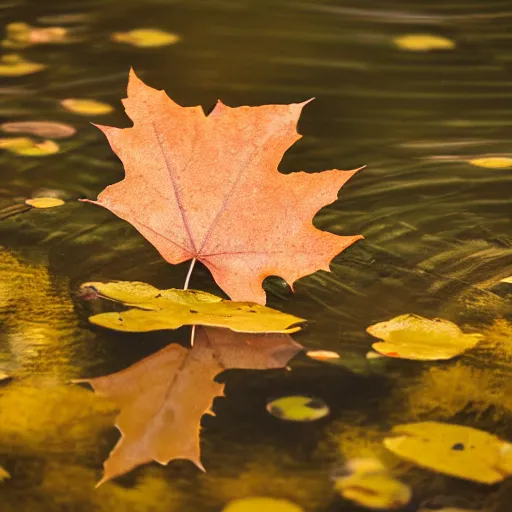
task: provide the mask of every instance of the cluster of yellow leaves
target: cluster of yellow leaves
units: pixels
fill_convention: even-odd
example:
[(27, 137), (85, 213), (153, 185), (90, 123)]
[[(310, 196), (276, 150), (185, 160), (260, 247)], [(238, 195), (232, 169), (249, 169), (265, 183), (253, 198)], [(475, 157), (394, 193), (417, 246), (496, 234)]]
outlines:
[(81, 290), (86, 295), (95, 295), (133, 307), (133, 309), (118, 313), (103, 313), (89, 317), (89, 321), (97, 325), (115, 330), (133, 332), (144, 332), (168, 329), (175, 329), (184, 325), (200, 325), (218, 327), (225, 327), (238, 332), (256, 332), (291, 333), (299, 331), (305, 320), (258, 304), (225, 300), (203, 291), (175, 289), (160, 290), (143, 282), (118, 282), (106, 283), (95, 282), (83, 284)]

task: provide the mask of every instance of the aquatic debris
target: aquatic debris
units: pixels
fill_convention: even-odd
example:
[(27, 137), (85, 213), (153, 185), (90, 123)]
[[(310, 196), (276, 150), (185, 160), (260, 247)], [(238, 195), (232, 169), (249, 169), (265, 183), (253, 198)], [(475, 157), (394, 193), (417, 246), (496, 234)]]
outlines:
[(450, 50), (454, 49), (456, 45), (455, 42), (445, 37), (429, 34), (408, 34), (393, 38), (393, 43), (399, 48), (403, 50), (421, 52), (426, 52), (436, 50)]
[(424, 361), (429, 360), (445, 360), (453, 358), (474, 347), (484, 337), (480, 334), (464, 334), (458, 326), (449, 321), (437, 318), (432, 320), (411, 314), (406, 314), (394, 318), (388, 321), (375, 324), (367, 328), (367, 332), (373, 336), (385, 341), (373, 343), (372, 348), (384, 356)]
[(25, 203), (34, 208), (41, 209), (56, 207), (65, 204), (65, 201), (58, 198), (52, 197), (38, 197), (34, 198), (25, 200)]
[(112, 34), (111, 38), (113, 41), (125, 43), (141, 48), (150, 47), (158, 47), (165, 46), (177, 43), (181, 39), (178, 35), (157, 29), (151, 29), (136, 29), (126, 32), (117, 32)]
[(68, 124), (48, 121), (19, 121), (15, 122), (7, 122), (0, 125), (1, 130), (7, 133), (19, 133), (35, 135), (39, 137), (51, 139), (61, 139), (71, 137), (76, 133), (76, 129), (72, 126)]
[(92, 115), (105, 115), (110, 113), (114, 110), (112, 106), (108, 104), (92, 99), (83, 99), (69, 98), (61, 101), (60, 104), (67, 110), (76, 114), (87, 116)]
[(398, 456), (423, 467), (445, 474), (481, 483), (492, 484), (502, 481), (512, 473), (512, 445), (492, 434), (475, 428), (464, 426), (430, 421), (398, 425), (394, 426), (391, 431), (392, 437), (387, 437), (384, 441), (384, 446)]
[(18, 138), (0, 138), (0, 148), (8, 151), (14, 154), (24, 156), (45, 156), (54, 154), (58, 152), (60, 148), (54, 141), (48, 140), (41, 142), (39, 142), (27, 137), (20, 137)]
[(11, 77), (27, 75), (38, 72), (46, 68), (46, 65), (33, 62), (17, 54), (8, 54), (0, 57), (0, 76), (9, 76)]
[(267, 411), (274, 416), (280, 419), (289, 421), (304, 422), (315, 421), (328, 415), (330, 411), (329, 408), (321, 399), (309, 396), (300, 396), (296, 395), (277, 398), (267, 403)]
[(400, 508), (408, 504), (412, 496), (412, 492), (409, 486), (393, 477), (389, 470), (378, 459), (372, 458), (350, 459), (345, 466), (349, 474), (335, 479), (335, 490), (346, 499), (354, 502), (361, 506), (371, 509), (379, 510)]

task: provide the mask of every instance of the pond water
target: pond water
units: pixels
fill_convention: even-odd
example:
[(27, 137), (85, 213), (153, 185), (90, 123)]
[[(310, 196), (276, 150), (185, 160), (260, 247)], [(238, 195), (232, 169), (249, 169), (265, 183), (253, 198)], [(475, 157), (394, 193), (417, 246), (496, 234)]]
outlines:
[[(12, 476), (0, 485), (0, 511), (221, 511), (231, 500), (255, 495), (288, 499), (309, 512), (360, 511), (335, 493), (332, 479), (347, 459), (373, 454), (386, 459), (380, 440), (394, 424), (428, 419), (478, 427), (512, 441), (510, 370), (511, 286), (500, 281), (512, 274), (511, 169), (475, 167), (470, 159), (511, 154), (512, 116), (512, 8), (508, 0), (477, 1), (333, 0), (308, 1), (234, 0), (67, 0), (1, 0), (1, 25), (19, 21), (35, 26), (62, 26), (73, 30), (76, 40), (66, 44), (34, 44), (14, 51), (47, 68), (22, 77), (1, 77), (0, 121), (44, 120), (70, 123), (78, 134), (59, 141), (60, 152), (44, 157), (27, 157), (0, 149), (0, 323), (0, 369), (14, 377), (0, 387), (0, 463)], [(343, 364), (331, 365), (298, 354), (285, 370), (229, 370), (216, 379), (225, 384), (225, 397), (214, 400), (215, 417), (202, 418), (201, 456), (205, 474), (187, 460), (146, 464), (94, 490), (105, 460), (118, 438), (113, 405), (71, 381), (120, 371), (174, 342), (187, 346), (191, 329), (130, 335), (93, 327), (87, 320), (92, 313), (113, 308), (102, 301), (86, 301), (77, 290), (86, 281), (137, 280), (162, 288), (182, 287), (189, 264), (169, 266), (132, 226), (103, 209), (76, 200), (93, 197), (123, 176), (122, 165), (91, 121), (114, 126), (130, 126), (119, 100), (124, 97), (130, 65), (150, 86), (164, 90), (181, 105), (201, 105), (208, 111), (220, 97), (229, 106), (298, 102), (316, 97), (303, 111), (298, 130), (305, 136), (287, 152), (279, 169), (284, 172), (368, 166), (344, 187), (338, 200), (315, 216), (315, 226), (338, 234), (366, 236), (333, 260), (330, 273), (320, 272), (297, 281), (294, 294), (279, 278), (267, 278), (268, 306), (310, 319), (308, 327), (293, 338), (308, 349), (337, 351)], [(456, 360), (441, 363), (365, 358), (374, 339), (365, 332), (369, 325), (407, 313), (450, 320), (469, 332), (484, 333), (488, 343)], [(415, 493), (407, 511), (419, 511), (422, 502), (501, 512), (510, 510), (512, 487), (508, 481), (490, 487), (403, 465), (393, 459), (389, 463)], [(269, 399), (292, 394), (318, 397), (329, 406), (330, 415), (312, 422), (287, 422), (270, 415), (265, 408)], [(179, 34), (179, 43), (143, 49), (111, 40), (112, 33), (148, 27)], [(454, 42), (453, 49), (412, 52), (397, 46), (393, 39), (406, 34), (432, 34)], [(58, 104), (66, 98), (91, 98), (114, 106), (113, 114), (78, 116)], [(63, 206), (42, 210), (25, 208), (25, 198), (51, 194), (66, 200)], [(190, 287), (220, 293), (206, 268), (197, 264)], [(184, 407), (203, 393), (201, 388), (183, 397)]]

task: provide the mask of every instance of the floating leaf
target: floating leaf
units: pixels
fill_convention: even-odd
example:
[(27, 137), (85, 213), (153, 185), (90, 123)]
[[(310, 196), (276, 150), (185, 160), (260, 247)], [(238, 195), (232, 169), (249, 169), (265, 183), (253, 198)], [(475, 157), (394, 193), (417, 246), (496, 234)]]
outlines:
[(54, 141), (48, 140), (42, 142), (38, 142), (28, 137), (21, 137), (17, 138), (4, 138), (0, 139), (0, 148), (5, 149), (14, 154), (25, 156), (45, 156), (54, 154), (58, 152), (60, 148)]
[(270, 401), (267, 405), (267, 411), (274, 416), (282, 420), (303, 422), (314, 421), (324, 417), (328, 415), (330, 411), (328, 406), (321, 400), (317, 398), (305, 396), (286, 396)]
[(24, 48), (33, 44), (56, 43), (64, 43), (68, 42), (67, 36), (69, 32), (66, 28), (60, 27), (33, 27), (23, 22), (13, 22), (6, 25), (6, 39), (2, 41), (2, 46), (9, 48)]
[(9, 380), (11, 378), (10, 375), (2, 371), (0, 371), (0, 382), (2, 381)]
[(46, 68), (46, 65), (35, 63), (23, 58), (22, 56), (15, 54), (7, 54), (0, 57), (0, 76), (22, 76), (34, 73), (42, 70)]
[(36, 197), (38, 198), (26, 199), (25, 203), (35, 208), (42, 209), (56, 207), (66, 203), (62, 200), (54, 197)]
[(512, 445), (498, 437), (484, 431), (469, 427), (435, 422), (422, 422), (394, 426), (391, 432), (396, 436), (386, 438), (383, 445), (397, 455), (420, 466), (449, 475), (487, 484), (493, 484), (501, 481), (512, 474)]
[(108, 104), (96, 100), (90, 99), (65, 99), (60, 102), (63, 107), (67, 110), (76, 114), (87, 116), (92, 115), (104, 115), (110, 113), (114, 110), (112, 106)]
[(508, 168), (512, 167), (512, 158), (508, 157), (483, 157), (479, 158), (475, 158), (467, 161), (472, 165), (479, 167), (497, 169)]
[(191, 460), (199, 468), (204, 469), (200, 461), (200, 422), (203, 415), (211, 412), (214, 397), (223, 396), (223, 385), (214, 381), (215, 376), (228, 368), (259, 369), (282, 368), (302, 347), (285, 334), (242, 334), (223, 329), (205, 328), (199, 327), (196, 332), (195, 342), (191, 350), (176, 344), (172, 344), (118, 373), (96, 378), (74, 381), (89, 383), (98, 395), (103, 396), (115, 402), (121, 411), (116, 420), (116, 426), (122, 433), (121, 439), (111, 453), (104, 465), (104, 476), (98, 485), (130, 470), (137, 466), (154, 460), (165, 465), (171, 460), (179, 458)]
[(82, 284), (82, 292), (86, 295), (96, 295), (137, 308), (117, 313), (102, 313), (88, 318), (92, 323), (104, 327), (122, 331), (135, 332), (145, 332), (166, 329), (175, 329), (184, 325), (205, 325), (217, 327), (225, 327), (238, 332), (272, 332), (291, 333), (300, 330), (300, 326), (305, 320), (267, 307), (252, 303), (232, 302), (202, 291), (175, 289), (160, 290), (145, 283), (120, 281), (107, 283), (94, 282)]
[(7, 122), (0, 125), (1, 130), (7, 133), (18, 133), (31, 134), (42, 138), (57, 139), (68, 138), (76, 133), (76, 129), (72, 126), (67, 124), (47, 121), (24, 121), (22, 122)]
[(400, 508), (406, 505), (411, 500), (412, 492), (409, 486), (394, 478), (378, 459), (353, 459), (347, 463), (347, 468), (350, 472), (350, 475), (335, 479), (335, 488), (343, 497), (356, 503), (364, 507), (372, 509), (391, 509)]
[(157, 29), (136, 29), (131, 31), (114, 33), (111, 37), (113, 41), (131, 44), (131, 45), (142, 48), (147, 47), (155, 47), (166, 46), (177, 42), (181, 39), (178, 35)]
[(168, 262), (175, 264), (190, 260), (200, 260), (211, 272), (218, 285), (234, 300), (247, 300), (264, 304), (266, 296), (261, 284), (268, 275), (278, 275), (290, 283), (319, 269), (328, 270), (332, 258), (363, 237), (359, 236), (340, 236), (315, 228), (311, 220), (321, 208), (337, 199), (338, 191), (357, 171), (330, 170), (318, 173), (280, 173), (277, 167), (285, 151), (301, 137), (296, 130), (297, 121), (305, 103), (231, 108), (219, 101), (207, 117), (200, 107), (181, 107), (163, 93), (146, 85), (131, 71), (128, 87), (128, 98), (122, 101), (127, 113), (134, 123), (133, 127), (122, 129), (99, 125), (114, 151), (124, 164), (125, 178), (106, 188), (93, 203), (105, 207), (134, 226), (160, 253)]
[(484, 337), (479, 334), (465, 334), (454, 323), (441, 319), (435, 319), (431, 320), (411, 314), (406, 314), (394, 318), (388, 321), (375, 324), (367, 328), (368, 333), (385, 341), (374, 343), (372, 346), (376, 351), (385, 356), (405, 359), (420, 360), (444, 360), (453, 358), (476, 345)]
[(224, 512), (303, 512), (303, 509), (297, 505), (289, 501), (281, 499), (262, 497), (247, 497), (249, 498), (238, 499), (231, 502), (221, 511)]
[(430, 34), (409, 34), (397, 37), (393, 39), (394, 44), (399, 48), (404, 50), (421, 52), (425, 52), (433, 50), (450, 50), (455, 48), (455, 42), (447, 38)]
[(11, 477), (10, 473), (6, 471), (3, 467), (0, 466), (0, 482), (2, 482), (7, 479), (11, 478)]
[(341, 356), (337, 353), (332, 351), (322, 350), (315, 350), (311, 351), (307, 351), (306, 354), (309, 358), (321, 361), (324, 361), (334, 359), (339, 359), (340, 357)]
[(512, 284), (512, 276), (505, 278), (500, 281), (501, 282), (505, 283)]

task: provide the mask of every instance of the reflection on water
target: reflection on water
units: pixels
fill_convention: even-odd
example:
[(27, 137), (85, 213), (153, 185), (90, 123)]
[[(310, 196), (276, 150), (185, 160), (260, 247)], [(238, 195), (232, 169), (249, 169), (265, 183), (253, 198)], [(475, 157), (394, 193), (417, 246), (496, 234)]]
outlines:
[[(259, 495), (287, 498), (310, 512), (356, 510), (333, 494), (330, 476), (346, 457), (379, 456), (394, 464), (382, 450), (381, 439), (393, 424), (420, 419), (445, 420), (475, 426), (512, 440), (509, 404), (511, 287), (500, 280), (512, 274), (512, 230), (510, 224), (511, 168), (478, 167), (469, 161), (484, 157), (509, 157), (512, 114), (510, 35), (512, 15), (508, 0), (451, 2), (395, 0), (385, 4), (376, 0), (267, 1), (257, 0), (153, 0), (143, 3), (130, 0), (0, 1), (2, 26), (19, 21), (37, 30), (61, 26), (65, 31), (38, 31), (15, 48), (4, 47), (0, 91), (0, 122), (49, 121), (70, 124), (78, 133), (58, 142), (58, 154), (29, 157), (0, 147), (0, 238), (5, 248), (0, 254), (0, 369), (15, 377), (0, 387), (0, 462), (13, 476), (1, 485), (2, 510), (220, 511), (230, 499)], [(304, 110), (299, 129), (304, 136), (283, 158), (282, 172), (367, 166), (315, 220), (316, 226), (340, 234), (363, 233), (366, 239), (336, 258), (329, 273), (321, 272), (297, 282), (295, 295), (278, 279), (268, 279), (269, 306), (310, 319), (309, 328), (295, 337), (305, 348), (337, 351), (344, 364), (330, 365), (297, 355), (289, 372), (228, 371), (217, 379), (226, 385), (226, 399), (215, 401), (216, 417), (202, 419), (201, 448), (205, 474), (186, 461), (172, 461), (166, 468), (150, 463), (92, 491), (116, 438), (113, 406), (69, 380), (91, 375), (117, 375), (172, 343), (187, 343), (188, 332), (126, 335), (92, 329), (87, 322), (88, 310), (76, 292), (83, 281), (141, 280), (162, 288), (181, 287), (187, 268), (168, 266), (132, 227), (105, 211), (75, 201), (90, 196), (122, 177), (122, 166), (90, 121), (117, 126), (128, 125), (121, 106), (130, 65), (148, 84), (166, 90), (179, 104), (213, 106), (218, 98), (231, 106), (297, 102), (316, 97)], [(364, 357), (373, 340), (365, 333), (366, 326), (406, 313), (443, 318), (485, 334), (487, 344), (455, 361), (435, 364), (398, 361), (369, 363)], [(420, 502), (507, 512), (512, 492), (511, 483), (489, 488), (400, 466), (393, 470), (415, 489), (410, 511), (420, 509)], [(291, 424), (269, 416), (264, 407), (270, 398), (293, 394), (319, 396), (331, 409), (330, 417), (307, 424)], [(139, 28), (153, 28), (180, 37), (169, 45), (140, 47), (111, 38)], [(454, 42), (454, 47), (430, 52), (397, 47), (397, 37), (428, 34)], [(63, 108), (63, 100), (93, 100), (115, 107), (112, 113), (81, 115)], [(55, 196), (67, 202), (55, 209), (28, 209), (25, 198)], [(207, 271), (199, 265), (193, 276), (193, 287), (219, 293)], [(42, 39), (66, 33), (66, 43)], [(48, 139), (30, 133), (36, 146)], [(19, 135), (2, 132), (1, 139)]]

